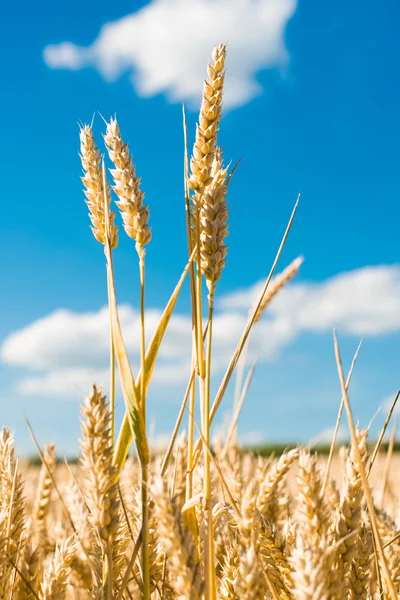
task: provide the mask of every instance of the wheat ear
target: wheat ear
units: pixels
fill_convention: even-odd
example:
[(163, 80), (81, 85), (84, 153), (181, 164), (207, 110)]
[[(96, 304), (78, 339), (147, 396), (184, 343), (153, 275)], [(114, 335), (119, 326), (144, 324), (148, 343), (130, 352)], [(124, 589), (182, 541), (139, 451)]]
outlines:
[(371, 533), (364, 523), (361, 527), (357, 542), (357, 550), (351, 566), (351, 569), (348, 578), (348, 585), (349, 589), (348, 596), (348, 600), (366, 600), (368, 596), (368, 582), (369, 582), (371, 566), (370, 557), (372, 549), (372, 544)]
[(269, 470), (261, 483), (257, 498), (257, 506), (258, 510), (262, 516), (269, 518), (274, 514), (274, 505), (276, 501), (276, 492), (280, 483), (288, 472), (294, 461), (298, 459), (300, 452), (297, 448), (284, 453), (272, 466)]
[(193, 561), (194, 553), (193, 539), (191, 533), (184, 526), (178, 509), (167, 494), (161, 478), (157, 478), (151, 489), (154, 500), (154, 516), (158, 522), (159, 542), (166, 555), (169, 575), (169, 582), (178, 598), (189, 600), (198, 600), (201, 596), (201, 586), (199, 566), (197, 562)]
[(40, 600), (64, 600), (66, 596), (68, 584), (68, 580), (71, 570), (71, 566), (77, 545), (75, 536), (72, 536), (63, 543), (56, 546), (55, 554), (50, 564), (44, 574), (39, 595)]
[(53, 488), (53, 481), (51, 475), (53, 473), (56, 461), (55, 448), (54, 442), (51, 444), (45, 445), (43, 454), (45, 463), (41, 467), (33, 512), (33, 519), (34, 531), (39, 538), (39, 542), (42, 547), (45, 546), (47, 538), (46, 523), (46, 518), (49, 512), (51, 495)]
[(110, 591), (113, 580), (113, 560), (112, 544), (118, 530), (120, 521), (119, 516), (119, 507), (118, 488), (115, 479), (116, 470), (113, 464), (113, 452), (111, 430), (111, 419), (106, 397), (102, 395), (102, 391), (93, 385), (91, 394), (86, 398), (82, 408), (82, 417), (81, 463), (87, 478), (86, 482), (87, 500), (90, 511), (90, 519), (97, 532), (102, 544), (103, 552), (107, 559), (107, 570), (105, 576)]
[(221, 575), (219, 580), (218, 599), (221, 600), (240, 600), (236, 592), (240, 557), (239, 556), (237, 544), (233, 544), (227, 548), (222, 562)]
[(34, 551), (29, 543), (25, 543), (20, 562), (19, 567), (20, 576), (18, 590), (18, 596), (19, 600), (34, 600), (37, 596), (37, 591), (38, 583), (41, 573), (42, 567), (40, 559), (40, 554), (37, 548)]
[(203, 93), (199, 119), (196, 131), (196, 138), (190, 163), (191, 173), (188, 184), (191, 189), (197, 191), (201, 195), (204, 189), (211, 181), (211, 172), (214, 152), (221, 115), (224, 78), (224, 70), (226, 54), (226, 46), (222, 44), (215, 47), (212, 54), (213, 62), (208, 64), (208, 78), (204, 83)]
[[(362, 503), (364, 495), (363, 486), (353, 446), (352, 445), (346, 464), (346, 477), (343, 495), (340, 506), (337, 511), (334, 523), (337, 539), (347, 538), (342, 543), (339, 548), (341, 555), (343, 570), (345, 576), (347, 574), (357, 550), (358, 535), (353, 535), (349, 536), (350, 533), (355, 533), (359, 528), (361, 524), (361, 515)], [(365, 466), (367, 455), (366, 440), (367, 442), (367, 430), (360, 431), (356, 430), (359, 451)]]
[(0, 534), (2, 550), (0, 560), (0, 598), (7, 598), (12, 589), (19, 552), (23, 542), (23, 537), (26, 524), (25, 507), (25, 500), (23, 492), (23, 483), (21, 475), (18, 471), (18, 461), (14, 458), (13, 437), (8, 429), (3, 429), (0, 439), (0, 461), (2, 470), (0, 474), (0, 523), (1, 527)]
[[(96, 240), (105, 245), (106, 241), (106, 219), (104, 207), (104, 197), (110, 204), (110, 194), (107, 186), (106, 195), (104, 193), (100, 154), (94, 139), (92, 127), (88, 125), (84, 125), (80, 130), (80, 155), (84, 173), (82, 180), (84, 187), (84, 192), (87, 199), (86, 203), (89, 209), (89, 216), (92, 223), (91, 229)], [(111, 212), (109, 217), (110, 231), (109, 230), (111, 248), (115, 248), (118, 243), (118, 228), (115, 224), (115, 212)]]
[(116, 119), (111, 119), (107, 126), (106, 133), (104, 138), (110, 158), (115, 167), (111, 171), (115, 184), (113, 188), (118, 198), (117, 205), (120, 209), (123, 220), (124, 228), (128, 236), (136, 241), (138, 247), (142, 247), (149, 243), (151, 239), (151, 231), (148, 224), (149, 216), (149, 210), (148, 206), (143, 204), (144, 196), (144, 192), (140, 190), (140, 179), (136, 174), (136, 170), (131, 158), (128, 146), (122, 139), (120, 135), (120, 129)]
[(215, 152), (212, 168), (212, 183), (209, 185), (204, 193), (202, 203), (200, 210), (200, 246), (201, 270), (206, 279), (209, 290), (220, 279), (226, 261), (227, 247), (225, 244), (225, 239), (228, 234), (228, 211), (226, 198), (227, 194), (227, 187), (226, 183), (227, 175), (227, 170), (223, 168), (221, 151), (218, 147)]

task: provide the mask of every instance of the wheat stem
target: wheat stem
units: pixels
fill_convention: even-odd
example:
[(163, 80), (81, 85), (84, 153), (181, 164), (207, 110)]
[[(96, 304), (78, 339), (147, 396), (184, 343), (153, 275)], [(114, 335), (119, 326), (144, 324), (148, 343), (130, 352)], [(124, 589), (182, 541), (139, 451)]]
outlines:
[(115, 438), (115, 351), (113, 339), (113, 331), (111, 311), (110, 292), (110, 277), (114, 276), (110, 272), (107, 268), (107, 284), (108, 298), (109, 314), (110, 348), (110, 401), (111, 423), (111, 435), (112, 445), (114, 448)]
[[(333, 435), (326, 469), (321, 493), (321, 498), (323, 498), (329, 478), (329, 474), (334, 451), (338, 432), (339, 427), (344, 406), (344, 397), (342, 397), (338, 413), (334, 431)], [(346, 382), (346, 390), (348, 389), (351, 379), (354, 367), (361, 347), (362, 341), (361, 339), (354, 356), (352, 362), (348, 375)]]
[(342, 393), (344, 400), (355, 456), (364, 488), (364, 492), (370, 518), (373, 535), (373, 539), (376, 546), (377, 555), (381, 562), (384, 575), (391, 600), (397, 600), (397, 593), (395, 589), (387, 563), (377, 525), (374, 503), (369, 486), (360, 451), (359, 451), (356, 432), (346, 389), (337, 337), (334, 331), (334, 345), (340, 383), (342, 388)]
[(397, 425), (397, 418), (394, 423), (390, 439), (386, 458), (384, 471), (382, 488), (381, 495), (381, 508), (385, 507), (384, 506), (384, 502), (389, 478), (390, 467), (392, 459), (394, 444), (395, 444)]
[(367, 475), (369, 476), (377, 455), (383, 438), (398, 400), (400, 396), (400, 391), (399, 389), (393, 401), (389, 411), (383, 427), (381, 431), (373, 452), (371, 458)]
[(144, 600), (150, 600), (150, 565), (149, 542), (149, 517), (148, 494), (148, 463), (143, 461), (141, 462), (141, 491), (142, 513), (142, 566), (143, 588), (143, 596)]
[(207, 515), (207, 527), (204, 551), (205, 555), (206, 597), (211, 600), (215, 600), (216, 596), (215, 552), (214, 545), (212, 508), (211, 485), (211, 468), (209, 451), (210, 441), (210, 393), (211, 371), (212, 331), (212, 324), (214, 304), (214, 284), (210, 284), (209, 299), (208, 326), (207, 349), (205, 371), (205, 379), (203, 409), (203, 433), (204, 439), (203, 443), (204, 451), (204, 508)]

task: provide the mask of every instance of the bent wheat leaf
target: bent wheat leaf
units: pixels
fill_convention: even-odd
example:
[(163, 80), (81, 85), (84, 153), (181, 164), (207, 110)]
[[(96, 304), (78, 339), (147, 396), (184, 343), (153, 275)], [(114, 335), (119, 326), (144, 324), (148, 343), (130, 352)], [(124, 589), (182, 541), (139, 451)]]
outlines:
[[(138, 389), (135, 384), (123, 338), (120, 325), (116, 300), (115, 289), (111, 269), (110, 260), (107, 265), (110, 293), (110, 309), (112, 328), (113, 342), (118, 365), (122, 390), (126, 408), (126, 423), (130, 433), (131, 441), (134, 436), (138, 454), (141, 461), (147, 464), (149, 460), (149, 453), (144, 422), (139, 401)], [(124, 463), (117, 463), (119, 473)]]
[[(147, 464), (149, 461), (149, 451), (147, 441), (145, 424), (139, 401), (139, 396), (132, 373), (129, 360), (123, 338), (119, 320), (114, 279), (111, 244), (110, 239), (110, 225), (109, 202), (105, 196), (105, 225), (106, 241), (104, 249), (106, 257), (107, 269), (107, 280), (109, 296), (110, 324), (115, 355), (117, 359), (123, 395), (126, 407), (127, 421), (127, 425), (130, 431), (131, 440), (134, 436), (137, 449), (138, 455), (142, 464)], [(103, 159), (102, 163), (103, 185), (103, 190), (107, 189), (105, 166)], [(117, 477), (122, 467), (122, 463), (118, 468)]]
[[(145, 392), (147, 392), (150, 383), (159, 349), (180, 292), (184, 281), (194, 257), (196, 249), (195, 248), (166, 306), (156, 330), (151, 340), (146, 353), (145, 362)], [(114, 451), (114, 462), (117, 467), (119, 473), (124, 463), (132, 441), (132, 433), (129, 420), (130, 416), (127, 409), (125, 413)], [(140, 370), (136, 381), (135, 394), (138, 399), (138, 392), (142, 375)]]

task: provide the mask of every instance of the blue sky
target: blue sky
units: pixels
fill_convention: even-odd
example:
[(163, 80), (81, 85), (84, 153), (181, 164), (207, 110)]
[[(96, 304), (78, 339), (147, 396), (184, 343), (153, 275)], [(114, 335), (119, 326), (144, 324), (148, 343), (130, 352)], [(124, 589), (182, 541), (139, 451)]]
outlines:
[[(245, 440), (305, 441), (333, 425), (340, 396), (332, 344), (332, 327), (338, 327), (346, 369), (361, 336), (365, 338), (350, 393), (355, 415), (366, 425), (376, 409), (399, 388), (398, 361), (400, 342), (400, 275), (398, 232), (400, 213), (400, 111), (400, 86), (397, 76), (400, 42), (397, 29), (400, 9), (393, 0), (379, 6), (371, 2), (335, 3), (253, 0), (154, 0), (148, 3), (65, 2), (53, 3), (44, 0), (37, 5), (8, 3), (2, 25), (2, 143), (0, 150), (4, 212), (0, 224), (3, 245), (0, 335), (1, 421), (15, 428), (20, 450), (33, 451), (22, 416), (26, 411), (42, 443), (55, 437), (61, 452), (75, 452), (79, 431), (78, 405), (92, 376), (107, 378), (107, 354), (103, 352), (106, 295), (103, 252), (90, 233), (80, 180), (78, 122), (89, 122), (96, 110), (107, 118), (116, 113), (124, 136), (132, 149), (150, 208), (153, 237), (147, 256), (147, 302), (154, 320), (168, 298), (184, 265), (186, 252), (182, 190), (182, 148), (181, 101), (187, 104), (192, 144), (202, 79), (213, 44), (228, 40), (226, 111), (221, 123), (220, 142), (227, 160), (243, 159), (230, 188), (230, 247), (227, 267), (218, 288), (220, 331), (214, 386), (218, 384), (260, 280), (266, 277), (296, 197), (302, 189), (300, 209), (280, 264), (280, 269), (301, 253), (306, 259), (299, 276), (277, 302), (253, 339), (253, 353), (262, 355), (242, 416), (241, 433)], [(160, 362), (159, 381), (152, 387), (149, 404), (157, 435), (165, 436), (172, 427), (185, 385), (185, 355), (177, 351), (188, 341), (178, 327), (189, 318), (188, 288), (177, 306), (176, 322)], [(122, 234), (115, 256), (118, 298), (125, 307), (124, 317), (134, 364), (137, 359), (135, 324), (138, 294), (135, 246)], [(96, 116), (95, 129), (100, 145), (103, 122)], [(384, 409), (373, 424), (376, 432), (384, 417)], [(232, 393), (230, 389), (222, 413), (230, 408)]]

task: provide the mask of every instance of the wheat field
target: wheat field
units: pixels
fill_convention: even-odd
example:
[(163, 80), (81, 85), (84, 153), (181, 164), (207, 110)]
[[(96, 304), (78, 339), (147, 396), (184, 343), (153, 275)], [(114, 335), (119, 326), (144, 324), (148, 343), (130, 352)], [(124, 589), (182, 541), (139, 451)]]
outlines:
[[(368, 440), (368, 430), (354, 425), (348, 391), (357, 353), (346, 380), (336, 333), (333, 340), (342, 395), (329, 458), (320, 458), (311, 446), (289, 449), (280, 456), (264, 458), (240, 449), (237, 439), (237, 425), (252, 375), (245, 360), (252, 331), (282, 288), (295, 276), (302, 264), (301, 256), (276, 275), (275, 270), (297, 212), (297, 200), (258, 302), (249, 313), (248, 321), (214, 397), (211, 392), (214, 301), (228, 255), (228, 192), (236, 167), (226, 167), (218, 136), (223, 100), (226, 46), (215, 46), (207, 71), (193, 149), (190, 154), (185, 114), (184, 173), (188, 255), (187, 264), (165, 308), (152, 339), (146, 344), (145, 318), (146, 250), (152, 239), (149, 208), (133, 158), (115, 117), (106, 122), (103, 140), (107, 157), (103, 157), (90, 124), (80, 128), (80, 150), (83, 172), (82, 180), (93, 236), (104, 250), (110, 321), (110, 367), (109, 398), (94, 383), (81, 408), (80, 458), (77, 465), (58, 463), (54, 443), (37, 448), (42, 464), (38, 469), (19, 461), (11, 430), (3, 428), (0, 439), (0, 599), (42, 600), (83, 599), (292, 600), (396, 600), (400, 595), (399, 458), (393, 452), (396, 430), (394, 426), (386, 453), (380, 443), (391, 426), (391, 410), (378, 441)], [(147, 394), (165, 332), (185, 280), (189, 280), (192, 315), (192, 368), (169, 446), (163, 454), (153, 453), (147, 438)], [(133, 374), (120, 325), (114, 271), (119, 235), (131, 237), (138, 260), (138, 303), (140, 307), (140, 370)], [(231, 424), (226, 439), (212, 440), (212, 424), (230, 382), (236, 382)], [(351, 436), (350, 445), (337, 449), (336, 434), (341, 418), (347, 420)], [(115, 422), (116, 381), (119, 379), (125, 404), (123, 423)]]

